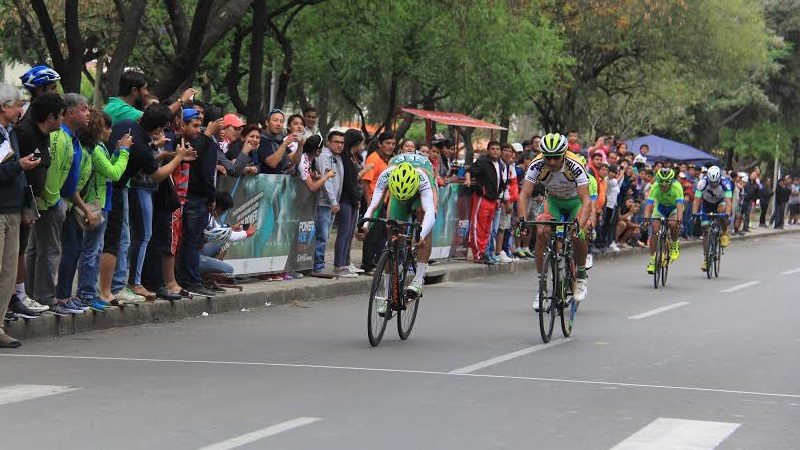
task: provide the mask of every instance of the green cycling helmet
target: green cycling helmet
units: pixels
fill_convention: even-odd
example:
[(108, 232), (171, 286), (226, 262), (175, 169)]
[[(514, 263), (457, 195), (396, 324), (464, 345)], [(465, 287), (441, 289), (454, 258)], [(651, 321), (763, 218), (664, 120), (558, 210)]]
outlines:
[(541, 138), (539, 149), (545, 157), (552, 157), (563, 156), (566, 152), (568, 147), (567, 137), (558, 133), (550, 133)]
[(675, 179), (675, 173), (673, 169), (665, 167), (662, 167), (656, 174), (656, 180), (660, 183), (664, 184), (673, 182)]
[(414, 197), (417, 193), (419, 189), (419, 176), (415, 168), (409, 162), (404, 162), (399, 165), (391, 172), (389, 180), (389, 189), (392, 195), (399, 201), (405, 201)]

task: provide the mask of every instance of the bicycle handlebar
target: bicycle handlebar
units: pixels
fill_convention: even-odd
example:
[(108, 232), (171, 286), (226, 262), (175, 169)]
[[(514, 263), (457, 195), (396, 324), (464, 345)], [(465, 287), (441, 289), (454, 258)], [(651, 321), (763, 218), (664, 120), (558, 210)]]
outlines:
[(416, 222), (411, 222), (399, 221), (395, 219), (371, 218), (361, 218), (358, 223), (359, 229), (365, 223), (383, 223), (388, 225), (394, 228), (406, 226), (416, 227), (420, 225)]
[(693, 213), (692, 216), (695, 217), (728, 217), (728, 213)]

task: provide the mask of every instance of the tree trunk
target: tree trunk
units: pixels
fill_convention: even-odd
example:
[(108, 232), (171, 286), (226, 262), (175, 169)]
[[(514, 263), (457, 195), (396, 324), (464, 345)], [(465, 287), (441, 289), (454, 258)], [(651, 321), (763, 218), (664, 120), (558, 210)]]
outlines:
[(145, 0), (130, 0), (128, 8), (118, 10), (119, 17), (123, 23), (122, 29), (118, 37), (116, 46), (112, 52), (108, 55), (110, 59), (105, 72), (99, 72), (100, 74), (103, 96), (107, 98), (118, 94), (120, 78), (135, 46), (142, 23), (141, 23), (145, 8)]
[[(155, 94), (160, 98), (168, 98), (183, 84), (191, 78), (202, 60), (209, 52), (233, 27), (240, 22), (242, 17), (253, 2), (253, 0), (231, 0), (216, 2), (212, 0), (198, 0), (193, 19), (186, 48), (176, 48), (176, 57), (169, 66), (162, 71), (163, 77), (155, 90)], [(177, 28), (173, 23), (173, 29)]]
[(253, 18), (253, 27), (251, 39), (248, 92), (245, 114), (248, 118), (250, 122), (256, 122), (260, 120), (262, 113), (262, 107), (264, 94), (264, 90), (262, 82), (264, 59), (264, 49), (265, 35), (269, 21), (266, 2), (262, 0), (257, 0), (252, 4)]
[[(458, 133), (462, 136), (463, 141), (465, 145), (465, 165), (468, 167), (472, 165), (474, 157), (474, 146), (473, 148), (471, 137), (475, 130), (474, 128), (462, 128), (458, 127), (457, 129)], [(455, 150), (458, 152), (458, 149)]]
[[(235, 36), (232, 43), (231, 54), (231, 61), (224, 82), (225, 88), (231, 101), (236, 109), (240, 113), (245, 113), (246, 106), (240, 95), (238, 90), (240, 78), (240, 72), (241, 49), (243, 41), (247, 34), (246, 32), (237, 27)], [(249, 124), (259, 120), (261, 118), (253, 118), (247, 117)]]
[(508, 139), (509, 132), (508, 128), (510, 127), (510, 116), (504, 115), (500, 125), (507, 129), (500, 131), (499, 142), (503, 144), (507, 143)]

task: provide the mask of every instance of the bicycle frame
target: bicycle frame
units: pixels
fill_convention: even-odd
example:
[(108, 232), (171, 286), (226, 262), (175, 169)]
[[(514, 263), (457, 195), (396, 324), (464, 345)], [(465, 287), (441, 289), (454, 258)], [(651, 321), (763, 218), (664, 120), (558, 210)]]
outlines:
[(420, 224), (416, 222), (412, 215), (412, 220), (407, 222), (393, 219), (372, 218), (362, 219), (360, 226), (364, 223), (368, 223), (385, 224), (388, 228), (387, 237), (383, 252), (389, 252), (389, 257), (391, 262), (390, 266), (394, 276), (392, 278), (392, 305), (395, 306), (400, 303), (402, 295), (400, 291), (400, 284), (405, 280), (400, 280), (398, 274), (398, 268), (404, 262), (408, 261), (415, 266), (416, 265), (415, 250), (413, 241)]

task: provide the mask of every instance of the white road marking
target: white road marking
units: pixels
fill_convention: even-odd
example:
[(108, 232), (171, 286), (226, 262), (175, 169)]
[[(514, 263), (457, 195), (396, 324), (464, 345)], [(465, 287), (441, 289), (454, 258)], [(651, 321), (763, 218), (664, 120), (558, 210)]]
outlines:
[(658, 308), (636, 315), (627, 317), (629, 319), (637, 320), (649, 317), (677, 308), (690, 304), (690, 302), (680, 302), (672, 304), (662, 307)]
[(628, 438), (616, 445), (610, 450), (663, 450), (674, 449), (711, 450), (715, 448), (739, 427), (739, 423), (729, 423), (678, 419), (658, 418)]
[(0, 354), (0, 357), (84, 360), (107, 361), (194, 364), (244, 366), (299, 368), (375, 372), (461, 377), (531, 381), (551, 382), (623, 387), (676, 390), (694, 392), (701, 392), (800, 399), (800, 394), (794, 394), (751, 391), (680, 386), (628, 383), (591, 380), (565, 379), (479, 374), (454, 374), (450, 372), (360, 367), (301, 364), (277, 363), (226, 361), (192, 360), (133, 358), (53, 355), (21, 354)]
[(460, 375), (467, 374), (504, 362), (561, 344), (571, 341), (571, 338), (555, 341), (545, 344), (541, 344), (533, 346), (513, 352), (502, 355), (483, 361), (451, 371), (448, 373)]
[(733, 292), (753, 286), (758, 284), (762, 282), (755, 280), (757, 281), (752, 281), (734, 286), (733, 287), (721, 290), (720, 292), (724, 293), (728, 293)]
[(0, 387), (0, 406), (13, 403), (64, 393), (79, 389), (62, 386), (42, 385), (32, 385), (20, 384), (10, 386)]
[(300, 417), (295, 419), (235, 437), (222, 442), (201, 448), (200, 450), (228, 450), (240, 447), (280, 433), (313, 423), (321, 420), (320, 418), (308, 417)]
[(781, 275), (791, 275), (796, 273), (800, 273), (800, 268), (797, 268), (795, 269), (783, 272), (781, 272)]

